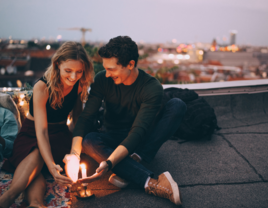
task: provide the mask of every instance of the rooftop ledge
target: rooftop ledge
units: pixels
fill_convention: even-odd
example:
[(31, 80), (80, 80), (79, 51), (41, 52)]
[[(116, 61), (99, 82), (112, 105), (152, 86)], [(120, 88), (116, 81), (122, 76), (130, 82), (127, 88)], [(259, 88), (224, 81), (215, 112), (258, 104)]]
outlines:
[(211, 96), (220, 95), (241, 94), (252, 94), (257, 93), (268, 92), (268, 79), (262, 79), (260, 80), (247, 80), (239, 81), (217, 82), (204, 83), (188, 84), (167, 84), (163, 85), (164, 89), (172, 87), (185, 89), (185, 88), (193, 90), (201, 96)]
[[(199, 95), (200, 96), (210, 96), (221, 95), (242, 94), (252, 94), (257, 93), (268, 92), (268, 79), (263, 79), (259, 80), (247, 80), (239, 81), (217, 82), (201, 83), (189, 84), (164, 84), (163, 87), (164, 89), (173, 87), (175, 88), (190, 89), (196, 91)], [(0, 92), (5, 92), (18, 91), (21, 89), (19, 88), (14, 88), (16, 87), (9, 88), (3, 87), (5, 88), (0, 88)]]

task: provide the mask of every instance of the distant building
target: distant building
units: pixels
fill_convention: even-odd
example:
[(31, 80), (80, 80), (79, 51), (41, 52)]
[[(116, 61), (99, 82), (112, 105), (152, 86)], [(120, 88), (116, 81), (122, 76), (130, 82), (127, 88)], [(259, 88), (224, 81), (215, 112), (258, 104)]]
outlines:
[(236, 43), (236, 37), (237, 31), (234, 30), (230, 32), (230, 45), (235, 45)]
[(33, 85), (37, 79), (39, 79), (43, 75), (47, 68), (51, 63), (51, 58), (56, 51), (52, 49), (48, 50), (30, 49), (11, 48), (13, 49), (0, 49), (0, 87), (18, 87), (18, 83), (25, 84), (26, 82)]
[(253, 52), (239, 52), (235, 53), (225, 52), (217, 51), (219, 52), (213, 52), (209, 51), (205, 53), (204, 56), (203, 62), (206, 63), (213, 62), (217, 62), (224, 66), (231, 66), (246, 67), (250, 67), (252, 66), (257, 67), (260, 65), (260, 61), (255, 54), (255, 57)]

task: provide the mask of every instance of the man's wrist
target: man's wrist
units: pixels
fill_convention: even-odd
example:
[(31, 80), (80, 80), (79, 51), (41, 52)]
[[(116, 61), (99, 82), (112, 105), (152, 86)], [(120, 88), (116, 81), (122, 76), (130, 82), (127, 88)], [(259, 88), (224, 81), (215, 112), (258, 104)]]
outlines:
[(109, 160), (106, 161), (106, 162), (108, 166), (108, 171), (110, 171), (111, 170), (113, 166), (111, 161)]

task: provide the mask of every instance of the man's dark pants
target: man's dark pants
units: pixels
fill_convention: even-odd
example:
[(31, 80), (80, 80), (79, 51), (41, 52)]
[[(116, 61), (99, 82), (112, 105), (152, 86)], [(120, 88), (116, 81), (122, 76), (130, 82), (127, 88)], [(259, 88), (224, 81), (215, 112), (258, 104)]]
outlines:
[[(169, 139), (176, 131), (187, 109), (186, 104), (181, 100), (177, 98), (173, 98), (167, 102), (164, 108), (163, 115), (157, 123), (154, 128), (147, 137), (144, 143), (141, 144), (135, 151), (143, 160), (147, 162), (151, 162), (155, 156), (157, 152), (163, 143)], [(106, 160), (111, 155), (114, 150), (127, 136), (130, 129), (121, 129), (119, 130), (109, 130), (106, 132), (92, 132), (86, 135), (83, 140), (83, 151), (99, 163)], [(141, 164), (135, 161), (131, 157), (127, 157), (117, 164), (112, 170), (115, 174), (124, 179), (135, 183), (143, 188), (148, 176), (152, 177), (153, 173)]]

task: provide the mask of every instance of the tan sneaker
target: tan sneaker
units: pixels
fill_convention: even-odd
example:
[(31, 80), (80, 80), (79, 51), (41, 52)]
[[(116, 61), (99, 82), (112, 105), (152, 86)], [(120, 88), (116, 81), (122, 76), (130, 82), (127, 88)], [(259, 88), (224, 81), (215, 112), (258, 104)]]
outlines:
[[(120, 188), (124, 188), (128, 186), (129, 184), (129, 182), (127, 180), (123, 179), (115, 174), (112, 174), (109, 179), (108, 181), (112, 184)], [(139, 163), (141, 162), (141, 158), (137, 156), (137, 155), (133, 153), (130, 157), (134, 160)]]
[(148, 183), (148, 187), (145, 188), (145, 192), (149, 194), (153, 194), (153, 195), (168, 199), (172, 202), (177, 205), (181, 205), (182, 204), (179, 190), (177, 183), (174, 181), (170, 173), (169, 172), (165, 172), (160, 175), (159, 174), (158, 180), (154, 179), (150, 179)]

